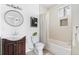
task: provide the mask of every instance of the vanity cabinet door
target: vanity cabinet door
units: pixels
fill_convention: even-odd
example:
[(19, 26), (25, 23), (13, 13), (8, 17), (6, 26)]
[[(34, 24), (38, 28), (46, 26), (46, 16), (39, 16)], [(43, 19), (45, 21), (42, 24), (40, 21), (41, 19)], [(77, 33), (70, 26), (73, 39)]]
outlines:
[(20, 55), (25, 55), (25, 39), (23, 39), (18, 41), (17, 42), (16, 47), (16, 51), (17, 53), (15, 54)]
[(21, 55), (25, 55), (25, 45), (24, 41), (19, 41), (17, 42), (18, 44), (17, 48), (18, 46), (18, 54)]
[[(4, 53), (9, 55), (14, 55), (14, 44), (13, 43), (9, 43), (5, 45), (5, 49)], [(7, 50), (6, 48), (7, 46)], [(5, 53), (5, 52), (6, 52), (7, 53)]]
[(24, 36), (23, 38), (17, 41), (11, 41), (6, 39), (2, 39), (2, 54), (5, 55), (25, 55), (25, 40), (26, 38)]
[(11, 42), (5, 39), (1, 40), (3, 41), (2, 44), (2, 54), (5, 55), (13, 55), (14, 53), (14, 42)]

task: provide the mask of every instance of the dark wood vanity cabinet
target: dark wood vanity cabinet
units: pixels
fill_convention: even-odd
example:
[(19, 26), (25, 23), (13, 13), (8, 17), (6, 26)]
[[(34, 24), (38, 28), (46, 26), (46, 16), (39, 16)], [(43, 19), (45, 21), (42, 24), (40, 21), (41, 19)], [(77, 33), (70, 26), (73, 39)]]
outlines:
[(5, 55), (25, 55), (25, 44), (26, 38), (24, 36), (23, 38), (17, 41), (11, 41), (7, 39), (2, 39), (2, 54)]

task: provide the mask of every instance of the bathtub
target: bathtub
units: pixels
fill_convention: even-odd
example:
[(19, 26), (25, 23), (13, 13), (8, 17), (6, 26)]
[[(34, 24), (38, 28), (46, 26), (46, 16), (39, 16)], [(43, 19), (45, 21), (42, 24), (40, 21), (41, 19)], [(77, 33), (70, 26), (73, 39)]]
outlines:
[[(52, 39), (53, 40), (47, 43), (46, 48), (49, 51), (50, 51), (51, 53), (55, 55), (71, 55), (71, 45), (68, 44), (64, 42), (53, 39)], [(51, 39), (50, 39), (51, 40)]]

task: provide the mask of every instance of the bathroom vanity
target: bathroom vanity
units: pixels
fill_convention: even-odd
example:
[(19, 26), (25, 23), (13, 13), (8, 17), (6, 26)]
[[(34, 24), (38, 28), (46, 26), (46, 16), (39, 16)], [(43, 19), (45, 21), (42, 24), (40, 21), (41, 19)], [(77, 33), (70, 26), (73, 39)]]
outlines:
[(14, 41), (8, 40), (10, 39), (3, 38), (2, 41), (2, 54), (5, 55), (25, 55), (25, 45), (26, 37), (24, 35), (24, 37), (18, 40)]

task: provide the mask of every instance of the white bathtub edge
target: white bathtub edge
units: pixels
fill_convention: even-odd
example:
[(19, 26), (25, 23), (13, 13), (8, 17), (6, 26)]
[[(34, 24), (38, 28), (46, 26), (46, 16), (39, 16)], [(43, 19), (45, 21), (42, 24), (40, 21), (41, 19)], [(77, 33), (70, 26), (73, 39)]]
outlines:
[(52, 53), (56, 55), (70, 55), (71, 53), (71, 49), (70, 48), (66, 48), (62, 46), (60, 46), (56, 44), (54, 44), (50, 42), (48, 42), (46, 46), (46, 49), (50, 51)]

